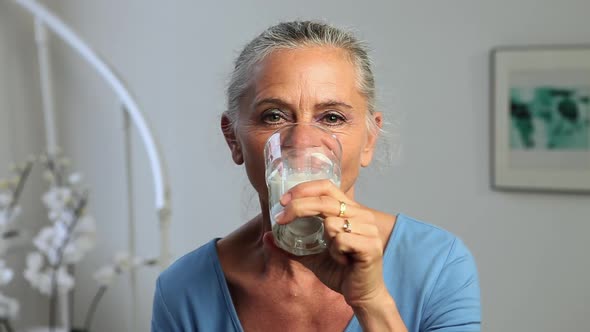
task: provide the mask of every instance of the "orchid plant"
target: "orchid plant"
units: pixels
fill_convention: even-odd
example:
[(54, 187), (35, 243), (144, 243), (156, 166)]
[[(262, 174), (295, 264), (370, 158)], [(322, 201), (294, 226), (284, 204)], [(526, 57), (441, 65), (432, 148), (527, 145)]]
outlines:
[[(49, 328), (54, 329), (56, 322), (57, 294), (64, 295), (74, 289), (75, 283), (73, 272), (74, 268), (95, 245), (96, 239), (96, 227), (94, 218), (86, 212), (88, 201), (88, 191), (82, 185), (82, 177), (80, 173), (68, 173), (70, 161), (59, 154), (54, 156), (44, 155), (39, 159), (44, 167), (44, 178), (49, 182), (49, 189), (43, 194), (42, 199), (48, 213), (49, 225), (42, 227), (33, 240), (35, 250), (27, 255), (24, 277), (30, 284), (42, 294), (50, 297)], [(76, 331), (90, 331), (91, 323), (99, 303), (105, 293), (116, 277), (130, 271), (146, 266), (152, 266), (158, 263), (158, 259), (147, 259), (139, 257), (133, 257), (126, 253), (120, 252), (115, 254), (112, 262), (96, 271), (94, 277), (98, 283), (99, 287), (86, 314), (84, 328)]]
[(56, 155), (42, 155), (40, 161), (44, 167), (44, 178), (49, 182), (49, 189), (41, 198), (48, 212), (49, 225), (42, 227), (33, 241), (35, 249), (27, 255), (24, 277), (32, 287), (36, 289), (42, 294), (50, 297), (50, 305), (49, 322), (50, 328), (54, 328), (56, 323), (57, 294), (66, 295), (74, 286), (73, 268), (95, 244), (95, 237), (96, 229), (94, 219), (86, 213), (88, 191), (81, 184), (81, 175), (77, 173), (69, 173), (68, 169), (70, 164), (69, 160), (57, 153)]
[[(96, 225), (93, 217), (86, 212), (88, 201), (88, 190), (83, 187), (81, 173), (69, 172), (70, 161), (58, 153), (54, 155), (43, 155), (38, 159), (44, 168), (43, 178), (49, 183), (48, 189), (42, 196), (42, 202), (46, 208), (49, 224), (42, 227), (33, 239), (33, 250), (26, 255), (26, 266), (23, 276), (33, 288), (50, 298), (49, 317), (49, 329), (53, 330), (56, 324), (57, 302), (58, 295), (64, 295), (74, 289), (75, 281), (73, 273), (74, 268), (95, 245), (96, 239)], [(6, 254), (12, 250), (11, 240), (21, 235), (21, 230), (13, 226), (21, 211), (19, 200), (34, 163), (34, 158), (30, 158), (25, 164), (13, 166), (11, 170), (13, 174), (9, 179), (0, 179), (0, 331), (13, 331), (11, 322), (17, 317), (20, 307), (18, 300), (2, 294), (2, 288), (13, 280), (14, 272), (6, 263)], [(124, 252), (119, 252), (114, 255), (112, 262), (96, 271), (94, 275), (99, 287), (86, 314), (84, 328), (73, 331), (90, 331), (91, 323), (100, 301), (117, 276), (144, 267), (157, 265), (159, 260), (134, 257)]]
[(30, 160), (21, 165), (14, 165), (11, 170), (14, 175), (9, 179), (4, 179), (0, 180), (0, 327), (7, 331), (13, 331), (11, 321), (17, 317), (19, 310), (19, 302), (15, 299), (7, 296), (2, 293), (1, 289), (12, 281), (14, 274), (13, 270), (8, 267), (5, 260), (6, 256), (11, 250), (11, 240), (19, 235), (19, 231), (13, 225), (21, 211), (19, 204), (19, 200), (33, 165), (33, 161)]

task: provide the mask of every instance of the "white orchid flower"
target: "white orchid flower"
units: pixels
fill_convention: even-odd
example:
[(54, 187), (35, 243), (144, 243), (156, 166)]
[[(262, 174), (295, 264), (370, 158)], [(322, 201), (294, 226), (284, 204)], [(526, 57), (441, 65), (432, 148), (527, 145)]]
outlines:
[(41, 278), (42, 274), (41, 274), (40, 270), (34, 269), (27, 267), (24, 272), (23, 275), (24, 277), (29, 283), (32, 287), (40, 290), (41, 289), (40, 284), (41, 286)]
[(95, 221), (93, 217), (89, 215), (84, 215), (79, 218), (79, 219), (77, 224), (75, 228), (76, 233), (82, 233), (95, 234), (96, 230), (96, 225)]
[(7, 268), (0, 271), (0, 285), (5, 285), (9, 283), (13, 278), (14, 274), (12, 270)]
[(42, 272), (40, 272), (36, 274), (34, 279), (36, 283), (32, 283), (32, 285), (38, 289), (43, 295), (47, 295), (47, 296), (51, 295), (52, 291), (52, 276), (53, 278), (52, 272), (46, 271)]
[(64, 247), (63, 252), (63, 259), (62, 263), (65, 264), (75, 264), (79, 262), (83, 257), (85, 253), (80, 250), (76, 247), (74, 243), (70, 242)]
[(55, 210), (49, 210), (48, 213), (48, 219), (52, 221), (54, 221), (58, 219), (61, 213), (61, 211)]
[(59, 262), (59, 255), (57, 249), (51, 248), (45, 252), (47, 259), (47, 260), (51, 266), (54, 266), (58, 264)]
[(63, 223), (70, 226), (75, 219), (75, 215), (73, 211), (67, 209), (63, 211), (62, 211), (57, 220), (55, 220)]
[(0, 293), (0, 319), (6, 319), (11, 320), (15, 319), (18, 315), (19, 309), (19, 302), (15, 299), (6, 296)]
[(45, 204), (50, 210), (62, 210), (72, 198), (72, 190), (67, 187), (53, 187), (43, 195), (42, 200)]
[(0, 228), (7, 226), (9, 223), (9, 211), (5, 210), (0, 210)]
[(86, 233), (77, 237), (73, 243), (74, 243), (78, 250), (79, 250), (85, 254), (86, 253), (90, 250), (94, 248), (95, 244), (95, 235), (93, 234)]
[(58, 269), (57, 278), (57, 282), (59, 290), (62, 293), (66, 293), (71, 290), (74, 286), (75, 282), (73, 276), (68, 273), (64, 265)]
[(121, 252), (116, 252), (113, 258), (113, 263), (115, 264), (105, 266), (101, 268), (95, 272), (94, 277), (98, 282), (102, 286), (109, 286), (113, 281), (116, 276), (133, 269), (137, 269), (140, 267), (148, 264), (148, 260), (144, 258), (137, 256), (133, 257), (127, 252), (119, 251)]
[(114, 257), (114, 261), (117, 267), (121, 268), (120, 269), (125, 271), (130, 269), (131, 268), (132, 262), (131, 258), (128, 252), (117, 252)]
[(81, 173), (77, 172), (70, 174), (68, 178), (68, 182), (72, 185), (75, 185), (80, 183), (82, 179), (82, 177)]
[(18, 206), (14, 206), (11, 210), (7, 209), (0, 209), (0, 227), (4, 227), (10, 224), (19, 216), (21, 212), (21, 208)]
[(71, 264), (78, 263), (88, 251), (95, 247), (95, 238), (94, 234), (82, 234), (70, 240), (63, 250), (63, 264)]
[(34, 271), (29, 269), (25, 270), (24, 277), (31, 285), (45, 295), (49, 295), (52, 293), (53, 279), (54, 277), (56, 283), (58, 292), (65, 293), (69, 291), (73, 288), (75, 283), (73, 278), (66, 270), (63, 266), (56, 271), (48, 268), (41, 271)]
[(27, 269), (31, 269), (37, 271), (39, 271), (43, 265), (43, 256), (38, 252), (32, 252), (27, 255), (26, 263)]
[(60, 222), (66, 225), (71, 225), (75, 218), (74, 213), (73, 211), (64, 208), (60, 210), (49, 210), (48, 213), (48, 218), (53, 222)]
[(53, 174), (50, 170), (45, 170), (43, 173), (43, 178), (47, 181), (51, 183), (53, 183), (55, 179), (55, 178)]
[(42, 228), (35, 238), (33, 239), (33, 243), (37, 249), (41, 252), (46, 254), (55, 249), (53, 248), (55, 230), (52, 226), (47, 226)]
[(69, 231), (68, 227), (65, 223), (58, 221), (56, 222), (55, 222), (52, 228), (53, 228), (53, 236), (51, 240), (51, 245), (55, 248), (59, 248), (63, 246), (68, 239)]
[(9, 283), (13, 278), (14, 274), (12, 270), (7, 267), (4, 260), (0, 260), (0, 285), (5, 285)]
[(93, 274), (94, 279), (98, 282), (100, 286), (108, 286), (112, 283), (117, 272), (115, 267), (111, 265), (108, 265), (101, 268)]
[(147, 264), (147, 259), (137, 256), (133, 259), (132, 268), (137, 268)]
[(12, 211), (8, 222), (10, 223), (16, 219), (21, 213), (22, 211), (21, 207), (17, 205), (12, 208)]
[(0, 195), (0, 207), (6, 207), (10, 205), (12, 201), (13, 197), (12, 194), (5, 192), (1, 192)]

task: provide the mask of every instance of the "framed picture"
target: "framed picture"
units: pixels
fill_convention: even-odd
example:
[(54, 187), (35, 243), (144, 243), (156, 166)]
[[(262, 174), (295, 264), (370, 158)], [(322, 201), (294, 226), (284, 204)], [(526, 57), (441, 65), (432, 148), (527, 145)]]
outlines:
[(577, 46), (575, 47), (507, 47), (494, 49), (491, 56), (492, 78), (492, 110), (491, 114), (492, 130), (492, 187), (501, 190), (528, 190), (590, 193), (590, 46)]

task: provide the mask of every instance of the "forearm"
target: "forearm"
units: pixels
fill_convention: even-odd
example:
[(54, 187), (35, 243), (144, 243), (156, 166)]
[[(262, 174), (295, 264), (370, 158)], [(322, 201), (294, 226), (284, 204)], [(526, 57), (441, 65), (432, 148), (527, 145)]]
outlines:
[(399, 313), (394, 300), (389, 294), (385, 294), (379, 299), (375, 299), (367, 303), (360, 304), (353, 307), (354, 312), (364, 332), (382, 331), (401, 332), (407, 332), (407, 329)]

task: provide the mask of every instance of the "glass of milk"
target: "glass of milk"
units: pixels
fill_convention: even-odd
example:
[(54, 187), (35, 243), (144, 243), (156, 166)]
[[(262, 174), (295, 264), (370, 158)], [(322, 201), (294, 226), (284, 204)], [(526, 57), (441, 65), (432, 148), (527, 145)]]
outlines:
[(266, 181), (268, 189), (270, 216), (274, 238), (277, 246), (290, 253), (300, 256), (318, 253), (326, 249), (326, 243), (323, 236), (324, 231), (323, 220), (320, 216), (314, 216), (299, 218), (285, 225), (278, 225), (275, 220), (275, 216), (284, 209), (280, 202), (281, 196), (294, 186), (304, 182), (325, 179), (331, 180), (336, 186), (340, 187), (341, 169), (340, 165), (342, 152), (341, 144), (333, 133), (323, 127), (313, 124), (292, 124), (281, 128), (271, 135), (264, 148), (266, 171)]

